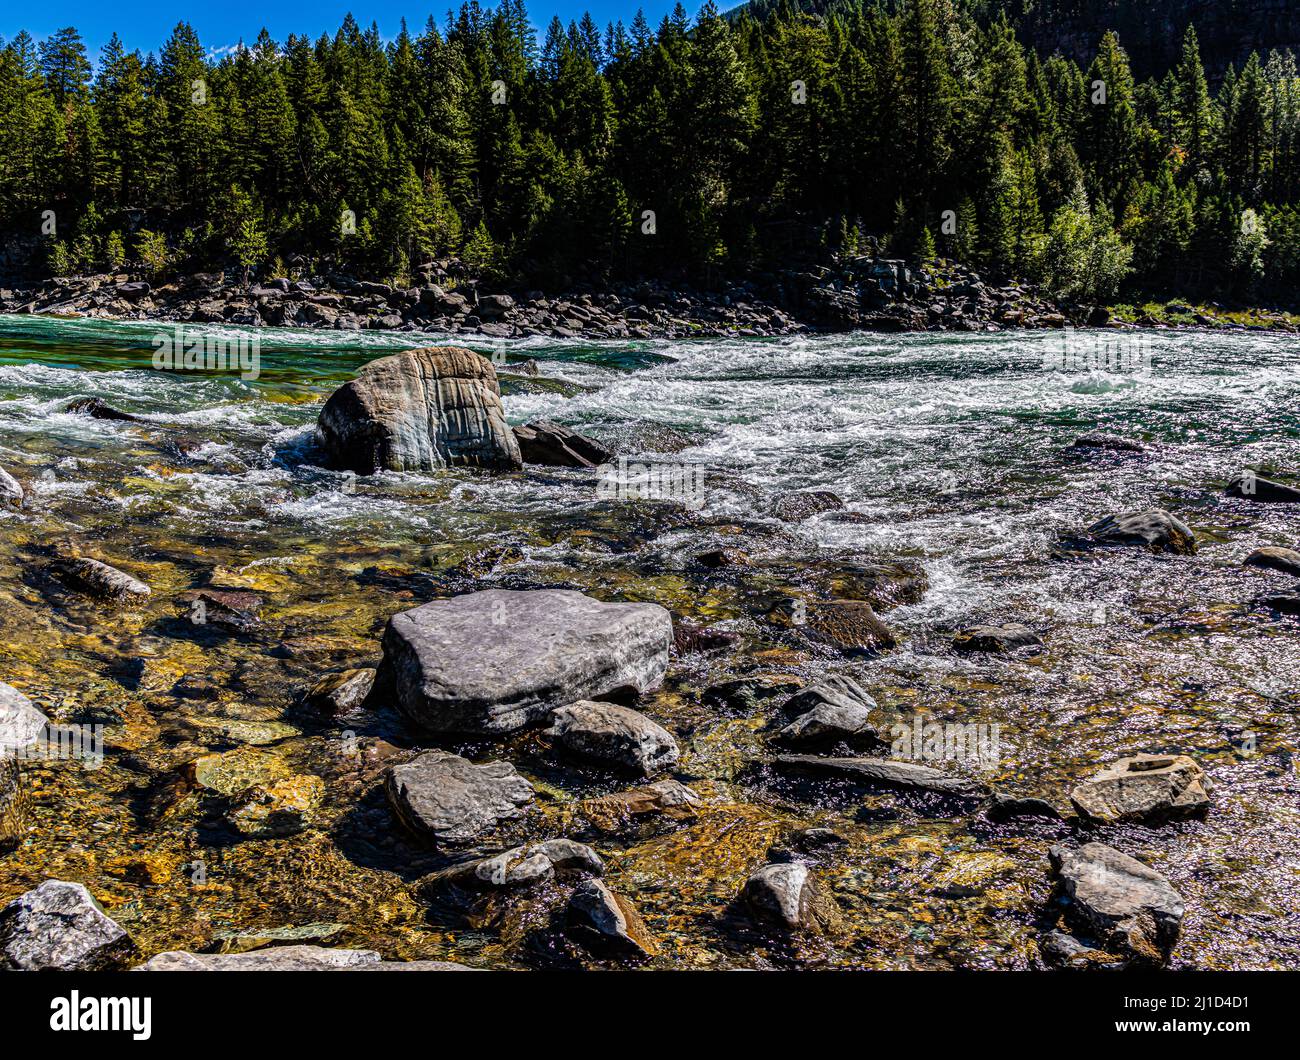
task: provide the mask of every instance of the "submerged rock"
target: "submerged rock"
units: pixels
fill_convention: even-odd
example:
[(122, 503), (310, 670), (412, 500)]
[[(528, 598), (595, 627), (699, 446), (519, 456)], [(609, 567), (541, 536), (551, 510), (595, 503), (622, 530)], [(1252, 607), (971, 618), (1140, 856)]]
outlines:
[(323, 781), (315, 775), (301, 774), (254, 787), (242, 797), (242, 802), (227, 815), (227, 819), (236, 830), (246, 837), (257, 839), (282, 837), (297, 834), (310, 824), (314, 813), (324, 798), (325, 789)]
[(593, 468), (613, 460), (616, 454), (598, 442), (561, 425), (541, 419), (513, 429), (524, 463), (551, 466)]
[(895, 647), (897, 642), (892, 632), (879, 618), (869, 602), (857, 600), (835, 600), (809, 602), (806, 607), (806, 626), (824, 641), (845, 654), (875, 654)]
[(1009, 623), (1001, 625), (978, 625), (958, 632), (953, 639), (954, 650), (965, 653), (1005, 653), (1021, 648), (1042, 646), (1042, 640), (1032, 629), (1020, 623)]
[(1212, 785), (1201, 766), (1188, 756), (1139, 755), (1120, 759), (1070, 791), (1070, 799), (1080, 814), (1099, 822), (1150, 822), (1188, 817), (1203, 813), (1208, 809)]
[(494, 855), (472, 859), (432, 873), (418, 883), (419, 892), (430, 897), (452, 888), (470, 892), (509, 890), (531, 886), (559, 875), (576, 874), (603, 875), (604, 863), (597, 853), (587, 845), (565, 839), (555, 839), (517, 847)]
[(795, 491), (784, 493), (775, 498), (772, 507), (773, 514), (779, 519), (786, 522), (802, 522), (815, 515), (846, 508), (844, 502), (835, 494), (829, 491), (819, 490), (815, 491)]
[(615, 704), (580, 699), (553, 712), (549, 733), (553, 740), (570, 752), (647, 776), (670, 766), (679, 759), (679, 747), (671, 733), (638, 711)]
[(1137, 860), (1109, 846), (1091, 842), (1075, 850), (1059, 846), (1050, 849), (1051, 864), (1060, 881), (1062, 892), (1069, 902), (1065, 915), (1076, 927), (1094, 936), (1103, 949), (1139, 961), (1153, 963), (1166, 962), (1179, 936), (1184, 912), (1184, 901), (1164, 876)]
[(645, 959), (655, 955), (657, 947), (638, 911), (632, 903), (612, 891), (599, 879), (588, 879), (579, 884), (571, 896), (566, 911), (566, 934), (594, 953)]
[(0, 968), (12, 970), (102, 971), (121, 968), (135, 956), (137, 951), (127, 932), (106, 915), (87, 889), (80, 883), (48, 880), (0, 909)]
[(352, 949), (333, 949), (310, 945), (291, 945), (240, 953), (202, 954), (179, 951), (169, 951), (158, 954), (138, 967), (134, 971), (319, 971), (353, 969), (380, 964), (380, 956), (376, 951)]
[(87, 558), (57, 559), (51, 566), (52, 573), (69, 588), (101, 598), (116, 601), (139, 600), (152, 594), (148, 585), (105, 563)]
[(336, 390), (327, 401), (318, 419), (318, 438), (337, 468), (368, 474), (378, 471), (427, 471), (457, 464), (503, 471), (521, 467), (519, 447), (505, 420), (494, 368), (487, 358), (460, 347), (431, 347), (380, 358), (365, 365), (355, 379)]
[(1107, 516), (1090, 526), (1086, 534), (1101, 546), (1133, 546), (1142, 547), (1154, 552), (1166, 552), (1178, 554), (1190, 554), (1196, 551), (1195, 535), (1185, 524), (1165, 510), (1154, 509)]
[(1256, 603), (1257, 605), (1278, 613), (1293, 616), (1300, 616), (1300, 594), (1272, 594), (1260, 598)]
[(854, 679), (844, 676), (832, 676), (822, 679), (798, 692), (787, 701), (784, 709), (788, 712), (799, 712), (798, 716), (776, 734), (776, 741), (792, 746), (811, 746), (846, 740), (880, 741), (880, 736), (872, 722), (872, 712), (879, 708), (876, 702)]
[(697, 554), (694, 558), (700, 565), (710, 569), (718, 569), (728, 567), (744, 567), (749, 565), (749, 557), (744, 551), (731, 547), (724, 547)]
[(254, 787), (273, 783), (290, 775), (289, 766), (277, 755), (251, 747), (241, 747), (229, 751), (201, 756), (182, 767), (182, 772), (193, 785), (218, 795), (233, 796)]
[(1030, 797), (1016, 797), (994, 791), (984, 812), (987, 819), (995, 823), (1002, 823), (1016, 819), (1062, 820), (1062, 815), (1058, 809), (1046, 800)]
[(8, 684), (0, 682), (0, 852), (12, 849), (21, 841), (29, 826), (31, 818), (32, 802), (19, 762), (24, 750), (40, 737), (48, 722), (47, 717), (23, 694)]
[(976, 795), (984, 790), (983, 785), (976, 781), (910, 762), (873, 758), (819, 757), (807, 755), (780, 755), (771, 762), (779, 771), (861, 784), (874, 787), (962, 796)]
[(657, 819), (679, 822), (689, 822), (698, 819), (698, 809), (702, 801), (697, 793), (677, 780), (667, 778), (651, 784), (584, 800), (579, 804), (578, 813), (585, 822), (597, 831), (607, 834), (623, 834), (643, 823)]
[(489, 590), (432, 602), (392, 617), (383, 637), (384, 655), (379, 680), (392, 685), (399, 709), (413, 725), (424, 732), (502, 735), (545, 719), (556, 706), (624, 691), (642, 692), (657, 686), (665, 673), (673, 634), (670, 613), (655, 604), (603, 603), (572, 590)]
[(22, 486), (8, 471), (0, 466), (0, 502), (17, 506), (21, 506), (25, 496)]
[(740, 900), (751, 917), (761, 925), (787, 933), (823, 934), (833, 920), (827, 899), (821, 894), (812, 869), (805, 862), (795, 861), (764, 865), (748, 878), (740, 894)]
[(1270, 546), (1258, 549), (1249, 554), (1243, 563), (1248, 566), (1274, 570), (1300, 577), (1300, 551), (1287, 548)]
[(441, 751), (427, 751), (407, 763), (391, 767), (386, 775), (386, 789), (389, 802), (396, 816), (415, 834), (439, 843), (459, 843), (471, 840), (505, 820), (521, 817), (534, 797), (534, 789), (509, 762), (501, 761), (475, 764), (457, 755)]
[(252, 632), (260, 623), (259, 613), (263, 605), (263, 598), (252, 592), (222, 589), (199, 589), (186, 591), (178, 594), (177, 599), (183, 607), (185, 617), (196, 626), (209, 626), (236, 633)]
[(305, 694), (303, 702), (307, 706), (324, 714), (337, 717), (359, 708), (369, 696), (377, 671), (371, 668), (354, 668), (321, 677)]
[(1295, 504), (1300, 503), (1300, 488), (1280, 483), (1258, 476), (1251, 472), (1246, 472), (1233, 478), (1225, 490), (1230, 496), (1266, 503), (1282, 503)]
[(692, 652), (706, 653), (726, 650), (736, 646), (742, 639), (740, 634), (734, 631), (712, 627), (704, 627), (682, 620), (674, 622), (674, 649), (680, 654)]

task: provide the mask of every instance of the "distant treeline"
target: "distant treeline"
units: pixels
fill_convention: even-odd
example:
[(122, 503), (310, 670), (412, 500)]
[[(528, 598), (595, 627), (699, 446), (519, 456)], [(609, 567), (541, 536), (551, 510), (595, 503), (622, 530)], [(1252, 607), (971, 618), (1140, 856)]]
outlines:
[(781, 3), (759, 21), (746, 11), (724, 19), (708, 4), (692, 24), (681, 5), (655, 29), (641, 16), (599, 29), (591, 17), (535, 35), (521, 0), (489, 10), (474, 3), (387, 44), (348, 16), (336, 34), (274, 42), (264, 30), (251, 45), (210, 61), (192, 28), (181, 22), (157, 54), (128, 53), (115, 36), (92, 69), (77, 31), (66, 28), (38, 45), (24, 32), (0, 49), (0, 229), (40, 238), (34, 266), (54, 275), (134, 263), (152, 272), (234, 265), (280, 273), (296, 260), (380, 278), (405, 278), (429, 258), (457, 255), (490, 273), (540, 286), (656, 275), (706, 282), (875, 249), (899, 255), (944, 256), (1040, 281), (1070, 298), (1111, 297), (1122, 283), (1174, 293), (1277, 298), (1300, 289), (1300, 80), (1293, 54), (1255, 55), (1209, 88), (1193, 28), (1187, 28), (1176, 65), (1137, 84), (1118, 36), (1101, 32), (1089, 67), (1058, 56), (1043, 59), (1020, 43), (1003, 13), (984, 21), (950, 0), (906, 0), (894, 9), (858, 1), (812, 17)]

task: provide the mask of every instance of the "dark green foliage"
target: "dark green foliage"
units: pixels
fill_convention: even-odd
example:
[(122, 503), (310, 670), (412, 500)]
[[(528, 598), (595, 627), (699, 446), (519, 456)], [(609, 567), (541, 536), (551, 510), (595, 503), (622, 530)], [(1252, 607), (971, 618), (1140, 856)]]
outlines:
[(707, 2), (693, 23), (680, 6), (655, 30), (642, 15), (601, 30), (589, 16), (534, 33), (521, 0), (505, 0), (496, 11), (473, 4), (387, 44), (349, 15), (336, 34), (274, 42), (264, 30), (252, 45), (213, 61), (185, 22), (147, 59), (112, 38), (92, 71), (77, 31), (64, 28), (38, 46), (25, 32), (0, 47), (0, 230), (40, 238), (33, 269), (230, 267), (254, 274), (278, 261), (410, 281), (423, 261), (458, 254), (500, 280), (549, 285), (662, 275), (701, 282), (871, 251), (959, 258), (1082, 298), (1107, 298), (1119, 284), (1193, 293), (1291, 296), (1300, 286), (1300, 78), (1292, 54), (1253, 55), (1208, 77), (1201, 56), (1223, 48), (1189, 26), (1162, 67), (1136, 79), (1124, 43), (1133, 26), (1096, 14), (1096, 52), (1083, 65), (1068, 56), (1039, 56), (1016, 37), (1029, 9), (954, 0), (839, 0), (815, 6), (775, 0), (722, 15)]

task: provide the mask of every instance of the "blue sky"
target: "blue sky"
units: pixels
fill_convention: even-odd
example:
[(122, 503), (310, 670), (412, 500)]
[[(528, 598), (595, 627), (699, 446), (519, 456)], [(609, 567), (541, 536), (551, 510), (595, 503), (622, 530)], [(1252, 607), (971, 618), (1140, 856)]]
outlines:
[[(402, 16), (415, 33), (432, 13), (441, 26), (448, 7), (458, 8), (461, 0), (422, 0), (280, 0), (271, 4), (246, 0), (184, 5), (155, 0), (56, 0), (49, 4), (28, 8), (18, 3), (7, 4), (0, 18), (0, 36), (8, 40), (23, 28), (38, 39), (70, 24), (80, 31), (93, 58), (115, 30), (129, 49), (156, 51), (178, 21), (183, 19), (193, 24), (203, 44), (210, 49), (228, 48), (242, 39), (251, 43), (264, 25), (279, 42), (292, 33), (316, 35), (336, 30), (349, 10), (365, 28), (374, 20), (386, 40), (397, 34)], [(653, 26), (672, 8), (675, 0), (537, 0), (527, 5), (534, 23), (543, 28), (555, 14), (566, 23), (589, 9), (602, 29), (608, 20), (630, 22), (639, 5)], [(693, 15), (702, 0), (682, 0)], [(719, 7), (731, 7), (736, 0), (728, 0)], [(486, 0), (479, 0), (486, 6), (496, 6)]]

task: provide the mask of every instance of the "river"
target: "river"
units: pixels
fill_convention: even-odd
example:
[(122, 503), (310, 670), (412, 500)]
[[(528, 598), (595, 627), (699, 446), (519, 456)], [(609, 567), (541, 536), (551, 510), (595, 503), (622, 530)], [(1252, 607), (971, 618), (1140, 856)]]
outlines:
[[(437, 336), (277, 330), (220, 333), (260, 344), (257, 377), (153, 369), (154, 325), (0, 316), (0, 461), (30, 492), (22, 512), (0, 512), (3, 679), (61, 723), (105, 724), (105, 763), (33, 762), (36, 826), (18, 851), (0, 857), (0, 899), (52, 877), (84, 881), (146, 951), (201, 947), (224, 935), (294, 927), (397, 958), (438, 957), (484, 966), (531, 964), (526, 915), (512, 912), (485, 927), (431, 914), (407, 885), (434, 862), (394, 831), (376, 777), (410, 739), (390, 717), (329, 724), (294, 707), (300, 690), (322, 672), (372, 663), (388, 615), (465, 587), (564, 585), (608, 599), (646, 600), (740, 635), (734, 650), (676, 658), (665, 686), (641, 708), (676, 732), (684, 750), (678, 772), (705, 800), (695, 823), (602, 843), (610, 886), (635, 902), (661, 946), (654, 967), (1021, 968), (1031, 963), (1048, 908), (1050, 827), (990, 825), (881, 797), (797, 797), (755, 778), (770, 708), (716, 709), (702, 690), (744, 675), (852, 674), (893, 715), (998, 727), (998, 754), (960, 767), (1001, 790), (1067, 804), (1069, 786), (1122, 753), (1178, 751), (1196, 756), (1216, 786), (1206, 820), (1108, 829), (1103, 838), (1164, 872), (1188, 902), (1176, 966), (1246, 970), (1300, 964), (1300, 780), (1296, 772), (1300, 624), (1250, 607), (1262, 592), (1293, 589), (1294, 578), (1240, 566), (1260, 545), (1300, 546), (1296, 509), (1224, 496), (1233, 473), (1300, 473), (1300, 360), (1295, 338), (1265, 334), (1062, 332), (637, 342), (455, 340), (499, 358), (509, 422), (551, 418), (598, 437), (636, 437), (648, 452), (670, 427), (674, 460), (704, 476), (699, 506), (601, 500), (592, 471), (540, 468), (497, 478), (462, 471), (353, 478), (320, 468), (311, 433), (324, 397), (369, 359)], [(284, 839), (234, 841), (176, 778), (192, 757), (249, 742), (326, 781), (327, 798), (315, 828)], [(821, 870), (845, 921), (838, 934), (788, 950), (734, 931), (724, 907), (786, 830), (830, 826), (848, 842)], [(899, 561), (922, 568), (929, 588), (880, 613), (900, 645), (875, 659), (838, 656), (772, 619), (782, 601), (854, 595), (870, 565)], [(1200, 548), (1192, 557), (1113, 552), (1066, 560), (1052, 552), (1057, 539), (1111, 512), (1165, 507), (1194, 528)], [(509, 756), (545, 795), (527, 836), (561, 832), (574, 801), (620, 785), (552, 762), (533, 733), (464, 751)], [(118, 612), (52, 591), (39, 574), (54, 549), (69, 547), (118, 565), (154, 588), (148, 604)], [(245, 638), (195, 634), (174, 596), (211, 580), (265, 596), (261, 630)], [(1042, 652), (987, 658), (953, 654), (952, 632), (982, 621), (1021, 621), (1043, 636)], [(784, 524), (770, 514), (775, 494), (805, 487), (834, 491), (849, 510)], [(1094, 428), (1149, 441), (1146, 456), (1080, 455), (1071, 440)], [(140, 419), (113, 422), (61, 411), (78, 397), (98, 397)], [(745, 551), (749, 565), (709, 571), (692, 557), (725, 545)], [(538, 377), (512, 371), (521, 357), (536, 359)]]

